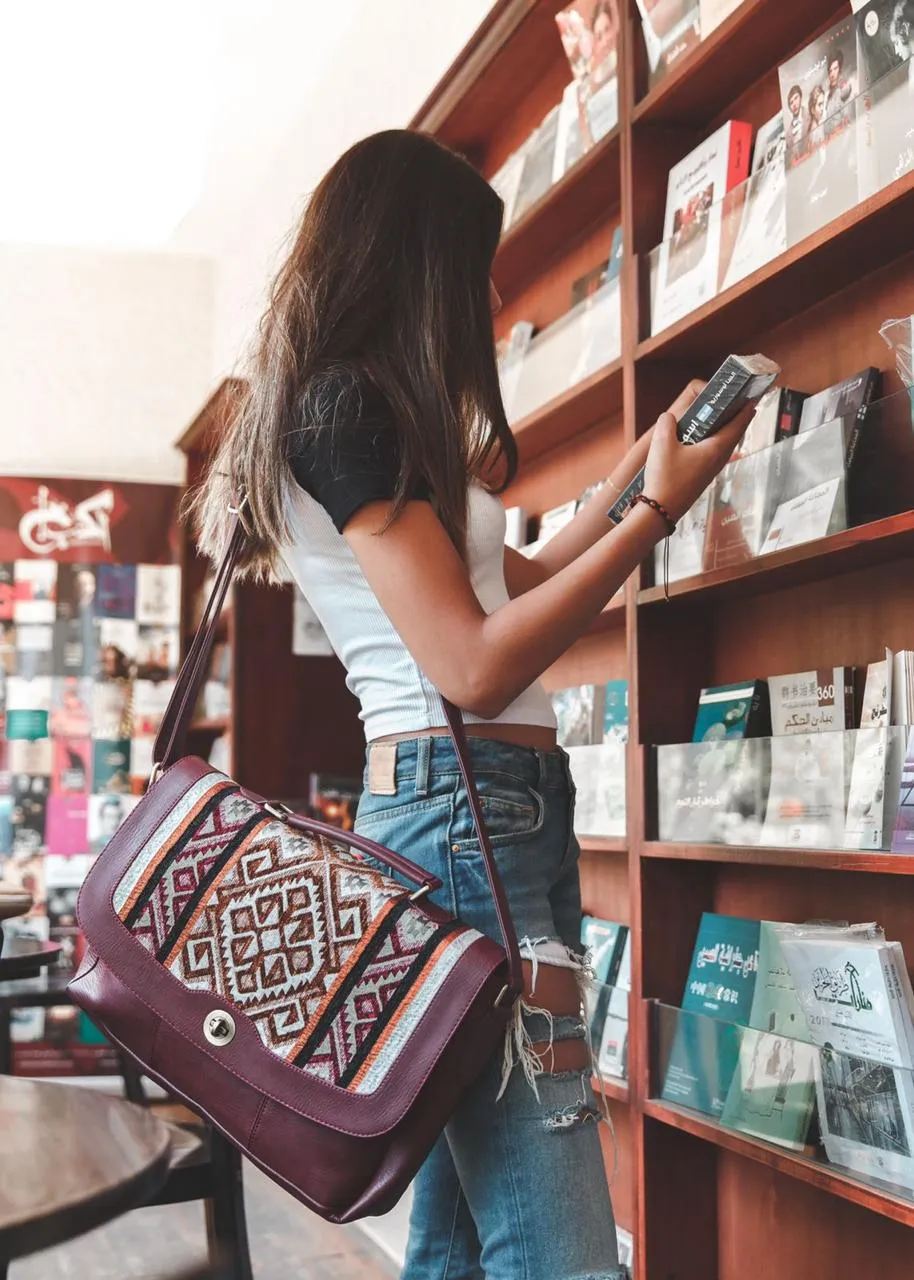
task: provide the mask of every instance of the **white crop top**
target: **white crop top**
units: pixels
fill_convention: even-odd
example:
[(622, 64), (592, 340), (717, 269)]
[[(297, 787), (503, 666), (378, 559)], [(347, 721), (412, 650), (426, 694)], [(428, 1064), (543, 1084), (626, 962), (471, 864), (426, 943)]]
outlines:
[[(367, 740), (446, 726), (439, 695), (412, 657), (366, 580), (352, 550), (324, 507), (306, 491), (293, 485), (288, 501), (293, 542), (281, 552), (285, 565), (319, 619), (332, 646), (347, 670), (347, 685), (359, 701)], [(475, 483), (468, 490), (467, 560), (473, 589), (483, 609), (489, 614), (509, 601), (504, 574), (505, 513), (500, 500)], [(549, 696), (537, 681), (501, 712), (494, 722), (554, 727), (556, 722)], [(480, 723), (480, 717), (464, 712), (465, 723)]]

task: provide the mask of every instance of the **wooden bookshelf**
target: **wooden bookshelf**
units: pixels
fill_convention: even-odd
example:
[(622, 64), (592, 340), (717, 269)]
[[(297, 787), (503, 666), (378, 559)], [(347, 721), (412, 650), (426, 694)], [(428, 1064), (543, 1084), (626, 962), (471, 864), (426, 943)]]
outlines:
[[(615, 1135), (602, 1135), (617, 1220), (635, 1234), (637, 1280), (856, 1280), (859, 1275), (902, 1280), (910, 1275), (914, 1198), (854, 1178), (834, 1166), (729, 1132), (708, 1119), (661, 1103), (652, 1096), (650, 1024), (642, 1001), (680, 1002), (700, 914), (706, 910), (766, 919), (876, 919), (914, 956), (914, 858), (881, 853), (670, 844), (657, 841), (651, 745), (688, 740), (701, 686), (832, 665), (861, 665), (882, 658), (884, 647), (914, 648), (914, 445), (911, 441), (884, 468), (897, 499), (879, 519), (828, 539), (672, 585), (667, 596), (648, 563), (590, 631), (545, 675), (548, 688), (627, 677), (630, 686), (629, 819), (626, 839), (582, 841), (581, 872), (584, 910), (631, 924), (634, 940), (630, 1081), (606, 1091)], [(878, 328), (885, 319), (914, 312), (914, 178), (902, 178), (661, 333), (650, 335), (649, 263), (662, 231), (668, 168), (730, 117), (759, 126), (779, 109), (777, 65), (850, 9), (831, 0), (750, 0), (651, 88), (635, 0), (621, 0), (620, 127), (506, 233), (493, 271), (507, 303), (496, 323), (498, 337), (522, 318), (542, 329), (569, 308), (571, 281), (606, 257), (614, 226), (623, 224), (622, 357), (516, 425), (521, 471), (504, 501), (539, 515), (604, 475), (692, 376), (708, 376), (730, 351), (763, 352), (782, 365), (784, 384), (813, 393), (871, 363), (884, 371), (883, 396), (900, 388)], [(462, 150), (491, 176), (559, 100), (569, 75), (553, 20), (562, 0), (501, 0), (412, 122)]]

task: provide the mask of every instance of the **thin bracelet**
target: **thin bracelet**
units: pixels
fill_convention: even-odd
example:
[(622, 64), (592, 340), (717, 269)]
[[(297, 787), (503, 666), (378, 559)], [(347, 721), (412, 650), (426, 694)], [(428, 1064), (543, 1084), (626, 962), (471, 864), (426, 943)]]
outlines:
[(632, 508), (637, 504), (641, 504), (645, 505), (658, 514), (663, 520), (666, 526), (668, 536), (673, 534), (676, 529), (676, 524), (665, 507), (655, 500), (642, 493), (638, 493), (632, 500)]
[(611, 476), (606, 476), (606, 482), (620, 497), (623, 496), (623, 491), (614, 481)]

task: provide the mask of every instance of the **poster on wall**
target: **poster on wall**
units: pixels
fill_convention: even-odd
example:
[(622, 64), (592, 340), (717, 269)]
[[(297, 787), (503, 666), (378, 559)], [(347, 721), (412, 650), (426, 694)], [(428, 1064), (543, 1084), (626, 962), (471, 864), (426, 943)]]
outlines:
[[(181, 588), (177, 529), (178, 487), (167, 485), (0, 476), (0, 883), (25, 889), (34, 899), (28, 915), (4, 923), (4, 934), (59, 941), (63, 969), (77, 968), (85, 949), (75, 916), (76, 894), (91, 864), (145, 791), (151, 767), (152, 743), (176, 673), (180, 646)], [(71, 1075), (117, 1070), (116, 1056), (83, 1015), (67, 1008), (17, 1010), (12, 1019), (13, 1070), (22, 1074)]]

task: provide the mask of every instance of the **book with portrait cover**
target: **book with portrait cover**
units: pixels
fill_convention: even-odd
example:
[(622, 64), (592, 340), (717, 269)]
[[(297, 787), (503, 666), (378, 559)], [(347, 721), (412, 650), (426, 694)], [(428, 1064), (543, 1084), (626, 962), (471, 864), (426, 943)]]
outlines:
[(869, 0), (855, 14), (859, 63), (861, 103), (858, 113), (860, 180), (860, 198), (873, 194), (914, 169), (914, 0)]
[(91, 774), (92, 746), (90, 738), (56, 737), (52, 739), (53, 753), (52, 795), (86, 795), (91, 789)]
[(665, 73), (678, 61), (698, 45), (701, 37), (699, 0), (636, 0), (641, 19), (645, 46), (651, 71), (659, 75)]
[(751, 124), (730, 120), (672, 168), (669, 174), (662, 245), (658, 249), (650, 331), (654, 335), (706, 302), (717, 292), (721, 248), (723, 199), (726, 193), (745, 180), (749, 172), (752, 135)]
[(620, 25), (617, 0), (576, 0), (556, 15), (561, 41), (573, 73), (580, 113), (580, 125), (586, 146), (592, 145), (608, 134), (618, 123), (617, 45)]
[(786, 140), (788, 244), (795, 245), (855, 205), (858, 199), (856, 118), (857, 114), (857, 45), (853, 18), (849, 16), (836, 24), (779, 68), (780, 93)]

